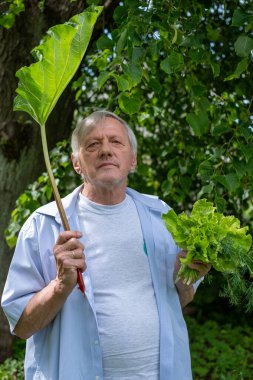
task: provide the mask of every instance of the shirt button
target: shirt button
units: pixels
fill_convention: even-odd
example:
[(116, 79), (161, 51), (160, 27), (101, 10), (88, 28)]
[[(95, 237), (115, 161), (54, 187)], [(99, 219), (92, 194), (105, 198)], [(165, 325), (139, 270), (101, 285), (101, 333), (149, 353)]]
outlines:
[[(95, 340), (94, 343), (96, 345), (98, 345), (99, 341), (98, 343), (98, 340)], [(96, 379), (97, 380), (99, 380), (97, 376)]]
[(96, 375), (95, 380), (99, 380), (100, 378), (101, 377), (97, 376)]

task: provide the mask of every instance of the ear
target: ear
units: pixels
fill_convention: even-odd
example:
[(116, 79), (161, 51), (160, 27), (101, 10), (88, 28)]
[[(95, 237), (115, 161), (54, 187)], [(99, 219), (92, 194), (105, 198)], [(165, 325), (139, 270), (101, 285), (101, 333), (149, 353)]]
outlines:
[(81, 174), (81, 169), (80, 164), (78, 158), (77, 159), (74, 153), (72, 153), (71, 156), (71, 158), (74, 170), (79, 174)]
[(132, 173), (135, 169), (137, 164), (137, 157), (134, 155), (133, 154), (132, 161), (130, 170)]

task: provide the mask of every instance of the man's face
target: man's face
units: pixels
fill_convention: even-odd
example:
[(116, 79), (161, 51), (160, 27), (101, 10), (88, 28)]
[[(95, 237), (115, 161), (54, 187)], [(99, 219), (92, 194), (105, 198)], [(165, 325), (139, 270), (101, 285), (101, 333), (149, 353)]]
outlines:
[(86, 186), (99, 187), (112, 187), (120, 185), (126, 185), (128, 175), (130, 170), (135, 168), (136, 164), (136, 158), (131, 148), (127, 133), (121, 123), (117, 120), (111, 117), (107, 117), (98, 123), (98, 125), (89, 132), (81, 143), (79, 150), (78, 168), (74, 165), (76, 170), (81, 172), (85, 176)]

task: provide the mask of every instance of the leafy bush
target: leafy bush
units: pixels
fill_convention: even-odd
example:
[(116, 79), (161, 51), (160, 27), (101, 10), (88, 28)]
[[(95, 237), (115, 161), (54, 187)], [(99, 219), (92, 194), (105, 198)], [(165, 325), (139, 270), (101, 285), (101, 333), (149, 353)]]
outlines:
[(9, 358), (5, 360), (5, 362), (1, 365), (0, 366), (0, 379), (3, 380), (22, 380), (24, 379), (23, 368), (23, 360), (19, 359), (13, 359)]
[[(246, 324), (238, 326), (228, 323), (220, 323), (215, 320), (208, 320), (201, 324), (194, 318), (187, 316), (186, 320), (189, 332), (191, 352), (192, 364), (193, 378), (199, 380), (251, 380), (253, 371), (253, 348), (252, 344), (253, 338), (253, 334), (252, 327)], [(222, 318), (226, 318), (224, 314)]]
[(24, 380), (24, 374), (23, 365), (24, 357), (25, 345), (25, 341), (17, 338), (14, 342), (12, 350), (13, 354), (12, 358), (10, 358), (6, 359), (4, 363), (0, 365), (0, 379), (3, 380)]

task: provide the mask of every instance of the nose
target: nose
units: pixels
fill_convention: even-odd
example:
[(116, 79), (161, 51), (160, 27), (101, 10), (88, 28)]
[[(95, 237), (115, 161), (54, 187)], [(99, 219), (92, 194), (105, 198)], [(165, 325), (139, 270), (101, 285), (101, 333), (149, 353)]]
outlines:
[(109, 141), (105, 139), (104, 141), (103, 139), (100, 149), (100, 156), (103, 157), (107, 157), (112, 155), (111, 145)]

